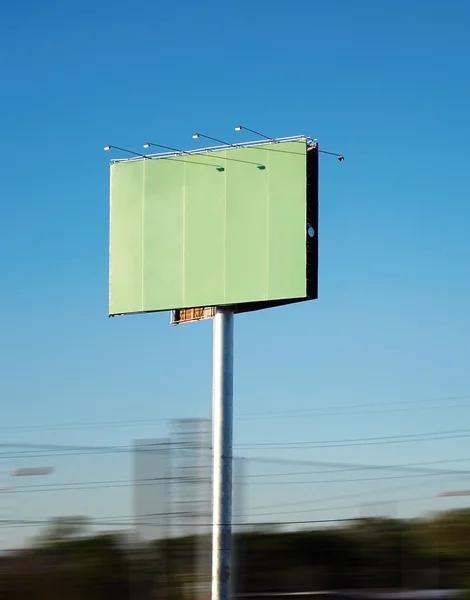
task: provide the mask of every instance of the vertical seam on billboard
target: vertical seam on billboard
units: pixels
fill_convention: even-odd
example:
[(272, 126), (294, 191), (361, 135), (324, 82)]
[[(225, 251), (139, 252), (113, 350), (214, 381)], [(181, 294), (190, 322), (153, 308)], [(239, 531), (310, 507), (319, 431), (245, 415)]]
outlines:
[(111, 260), (112, 254), (112, 246), (111, 242), (112, 236), (112, 164), (110, 167), (109, 182), (110, 190), (109, 213), (109, 233), (108, 250), (109, 254), (108, 258), (109, 270), (109, 280), (108, 303), (108, 313), (111, 314), (112, 276), (112, 264)]
[(142, 182), (141, 205), (141, 310), (144, 311), (144, 277), (145, 255), (145, 243), (144, 232), (145, 210), (146, 199), (145, 198), (146, 165), (145, 158), (143, 162), (142, 175)]
[(270, 189), (269, 183), (270, 179), (269, 160), (269, 151), (265, 150), (266, 158), (265, 157), (266, 167), (266, 278), (265, 299), (269, 298), (269, 276), (270, 270), (269, 270), (270, 240), (270, 220), (269, 222), (270, 214), (270, 197), (269, 193)]

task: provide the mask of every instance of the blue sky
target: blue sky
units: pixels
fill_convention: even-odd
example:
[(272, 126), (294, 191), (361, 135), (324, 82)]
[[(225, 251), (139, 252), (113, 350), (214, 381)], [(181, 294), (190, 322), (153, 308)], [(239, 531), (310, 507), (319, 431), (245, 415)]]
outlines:
[[(233, 129), (238, 122), (273, 136), (305, 134), (319, 139), (321, 148), (346, 155), (344, 163), (322, 156), (320, 192), (320, 299), (315, 302), (236, 317), (235, 443), (239, 444), (346, 439), (463, 429), (469, 421), (470, 377), (469, 181), (467, 160), (470, 131), (468, 70), (470, 6), (465, 0), (424, 2), (356, 0), (275, 2), (269, 1), (142, 3), (115, 1), (64, 3), (48, 1), (4, 4), (0, 16), (0, 66), (3, 84), (0, 97), (1, 175), (0, 267), (2, 275), (1, 359), (2, 437), (7, 441), (126, 445), (132, 438), (164, 436), (168, 417), (209, 416), (211, 387), (211, 323), (171, 328), (168, 314), (107, 319), (109, 155), (101, 150), (106, 143), (137, 149), (149, 138), (176, 147), (195, 147), (191, 135), (196, 129), (229, 141), (239, 139)], [(390, 464), (465, 457), (469, 438), (453, 436), (451, 440), (311, 450), (247, 449), (246, 454)], [(38, 426), (140, 420), (139, 425), (33, 431)], [(410, 401), (404, 408), (384, 413), (353, 407)], [(344, 405), (351, 408), (327, 415), (328, 407)], [(250, 418), (249, 413), (264, 413), (269, 419)]]

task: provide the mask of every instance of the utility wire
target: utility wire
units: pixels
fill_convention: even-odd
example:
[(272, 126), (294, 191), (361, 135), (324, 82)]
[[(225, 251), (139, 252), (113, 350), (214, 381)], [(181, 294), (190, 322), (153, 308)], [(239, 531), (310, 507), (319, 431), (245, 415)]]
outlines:
[[(418, 438), (425, 438), (446, 435), (455, 436), (461, 434), (470, 434), (470, 428), (463, 429), (445, 430), (407, 434), (399, 434), (388, 436), (384, 436), (361, 438), (344, 438), (314, 441), (290, 442), (255, 442), (248, 444), (251, 446), (270, 446), (274, 445), (279, 447), (297, 445), (304, 446), (309, 445), (343, 443), (392, 441), (405, 439)], [(160, 447), (165, 448), (172, 445), (181, 449), (187, 446), (189, 449), (197, 446), (197, 444), (180, 442), (161, 442), (144, 446), (123, 445), (121, 446), (77, 446), (44, 444), (34, 444), (14, 443), (0, 444), (0, 447), (5, 446), (17, 446), (31, 448), (37, 448), (65, 450), (81, 450), (81, 449), (97, 451), (123, 451), (146, 452), (152, 451)], [(245, 444), (236, 444), (238, 448)]]
[[(349, 472), (368, 470), (386, 470), (401, 471), (421, 473), (432, 473), (438, 475), (444, 472), (441, 470), (428, 467), (431, 465), (470, 462), (470, 458), (459, 458), (437, 461), (430, 461), (397, 465), (387, 465), (346, 463), (315, 461), (288, 461), (292, 464), (296, 465), (305, 463), (319, 466), (330, 467), (337, 467), (330, 470), (300, 471), (295, 472), (273, 473), (251, 474), (244, 474), (242, 478), (265, 477), (302, 475)], [(268, 460), (270, 459), (256, 458), (257, 459), (249, 458), (250, 464), (269, 462), (277, 463), (281, 462), (276, 459)]]
[[(292, 521), (252, 522), (238, 523), (237, 526), (260, 526), (264, 527), (269, 526), (312, 524), (322, 524), (361, 521), (361, 518), (345, 518), (341, 519), (328, 519), (314, 520)], [(0, 526), (12, 526), (50, 525), (50, 520), (35, 520), (15, 519), (7, 520), (0, 520)], [(97, 521), (93, 520), (92, 523), (96, 525), (116, 526), (129, 525), (129, 522), (117, 521), (113, 522), (109, 521)], [(168, 527), (167, 523), (150, 523), (139, 523), (139, 525), (144, 525), (150, 527)], [(195, 527), (212, 527), (212, 523), (195, 523), (191, 524)], [(191, 523), (182, 522), (180, 523), (173, 523), (174, 526), (187, 527)]]
[[(331, 507), (333, 506), (328, 506), (321, 508), (318, 507), (314, 508), (309, 508), (298, 510), (277, 511), (273, 512), (272, 511), (264, 512), (254, 512), (249, 515), (253, 517), (268, 516), (289, 515), (306, 513), (325, 512), (340, 510), (357, 509), (359, 505), (355, 504), (346, 505)], [(422, 495), (406, 498), (401, 498), (399, 502), (401, 503), (399, 504), (425, 500), (429, 499), (428, 495)]]
[[(32, 484), (9, 488), (0, 493), (17, 494), (34, 492), (92, 490), (95, 489), (141, 487), (160, 485), (171, 485), (175, 482), (188, 484), (195, 483), (209, 483), (211, 479), (195, 478), (192, 480), (179, 477), (171, 478), (164, 477), (152, 479), (134, 481), (128, 480), (110, 480), (106, 481), (76, 482), (56, 484)], [(260, 485), (302, 485), (343, 483), (358, 483), (391, 480), (397, 480), (423, 478), (448, 476), (461, 477), (470, 477), (470, 471), (457, 470), (455, 471), (444, 471), (428, 473), (411, 474), (394, 476), (370, 477), (363, 478), (317, 479), (285, 482), (287, 481), (257, 482)]]
[(364, 438), (351, 438), (320, 441), (282, 442), (257, 442), (237, 445), (238, 448), (251, 449), (260, 447), (273, 449), (276, 448), (291, 449), (314, 448), (346, 447), (357, 446), (376, 445), (402, 443), (423, 442), (448, 439), (454, 439), (470, 437), (470, 429), (459, 429), (457, 430), (437, 431), (425, 433), (420, 433), (401, 435)]
[[(446, 404), (441, 408), (447, 408), (449, 401), (462, 400), (470, 400), (470, 395), (463, 395), (461, 396), (443, 397), (432, 399), (413, 400), (391, 401), (379, 403), (344, 404), (338, 405), (329, 405), (321, 407), (310, 407), (295, 409), (289, 409), (271, 412), (258, 412), (242, 413), (239, 415), (245, 417), (264, 416), (272, 414), (277, 414), (282, 415), (300, 413), (314, 413), (324, 411), (351, 410), (357, 411), (359, 409), (372, 409), (380, 411), (390, 407), (400, 407), (405, 410), (414, 410), (421, 407), (426, 410), (430, 403), (444, 402)], [(464, 406), (469, 407), (469, 403), (457, 406)], [(411, 406), (414, 404), (418, 406)]]
[[(448, 410), (454, 408), (470, 408), (469, 403), (457, 404), (449, 404), (450, 401), (470, 401), (470, 395), (443, 397), (432, 399), (397, 401), (391, 401), (380, 403), (370, 403), (331, 405), (274, 411), (264, 411), (241, 413), (237, 416), (237, 420), (254, 419), (252, 418), (269, 419), (295, 417), (302, 418), (309, 415), (324, 416), (346, 415), (364, 413), (377, 413), (401, 411), (409, 412), (417, 410), (442, 409)], [(72, 429), (76, 430), (81, 429), (104, 428), (136, 427), (151, 426), (158, 423), (165, 423), (175, 420), (170, 418), (160, 418), (158, 419), (136, 420), (123, 420), (77, 423), (70, 423), (29, 426), (1, 426), (0, 431), (32, 432), (37, 431), (51, 431)], [(445, 403), (441, 406), (428, 406), (433, 403)]]
[[(320, 441), (284, 442), (267, 442), (236, 444), (235, 447), (241, 449), (256, 449), (256, 448), (289, 450), (311, 448), (327, 448), (386, 445), (390, 444), (413, 443), (420, 443), (439, 440), (450, 440), (470, 437), (470, 429), (451, 430), (390, 436), (363, 438), (350, 438)], [(142, 448), (131, 446), (115, 446), (90, 448), (83, 446), (70, 447), (70, 446), (38, 445), (31, 445), (31, 450), (9, 452), (0, 454), (0, 459), (28, 458), (39, 457), (44, 458), (58, 456), (78, 456), (90, 454), (101, 454), (135, 452), (150, 452), (150, 448)], [(24, 444), (8, 443), (4, 447), (24, 446)], [(181, 449), (185, 445), (176, 443), (173, 445)], [(56, 452), (47, 454), (46, 449)], [(195, 446), (191, 444), (187, 445), (189, 449)], [(33, 450), (38, 446), (38, 450)]]

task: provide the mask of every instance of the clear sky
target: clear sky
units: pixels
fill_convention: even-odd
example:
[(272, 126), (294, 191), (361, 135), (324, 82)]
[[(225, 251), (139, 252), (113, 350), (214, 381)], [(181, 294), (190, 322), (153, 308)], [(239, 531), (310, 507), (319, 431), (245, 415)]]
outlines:
[[(6, 442), (97, 444), (128, 444), (132, 438), (165, 436), (167, 418), (209, 416), (211, 399), (211, 323), (170, 328), (168, 314), (107, 319), (109, 155), (102, 150), (107, 143), (139, 150), (146, 139), (181, 148), (195, 148), (191, 135), (196, 130), (230, 141), (242, 139), (232, 129), (238, 122), (273, 136), (304, 134), (318, 138), (321, 148), (346, 155), (343, 163), (322, 155), (320, 191), (320, 297), (318, 301), (236, 317), (235, 440), (238, 454), (386, 464), (470, 458), (469, 432), (424, 442), (379, 444), (316, 449), (253, 446), (259, 444), (337, 440), (461, 430), (470, 425), (470, 277), (470, 190), (468, 162), (469, 116), (470, 4), (465, 0), (442, 1), (258, 0), (135, 3), (121, 1), (44, 2), (5, 3), (0, 10), (0, 93), (1, 171), (0, 267), (2, 276), (1, 359), (2, 438)], [(18, 464), (7, 455), (2, 459), (6, 469)], [(99, 427), (80, 427), (85, 423), (106, 423)]]

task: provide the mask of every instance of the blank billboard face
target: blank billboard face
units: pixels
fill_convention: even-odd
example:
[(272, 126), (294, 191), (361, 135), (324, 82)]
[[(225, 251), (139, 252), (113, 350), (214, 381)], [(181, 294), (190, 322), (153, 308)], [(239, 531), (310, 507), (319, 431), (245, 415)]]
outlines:
[(303, 140), (159, 158), (123, 161), (111, 164), (110, 251), (110, 315), (215, 306), (231, 306), (237, 313), (317, 297), (318, 153), (316, 145), (311, 150)]

